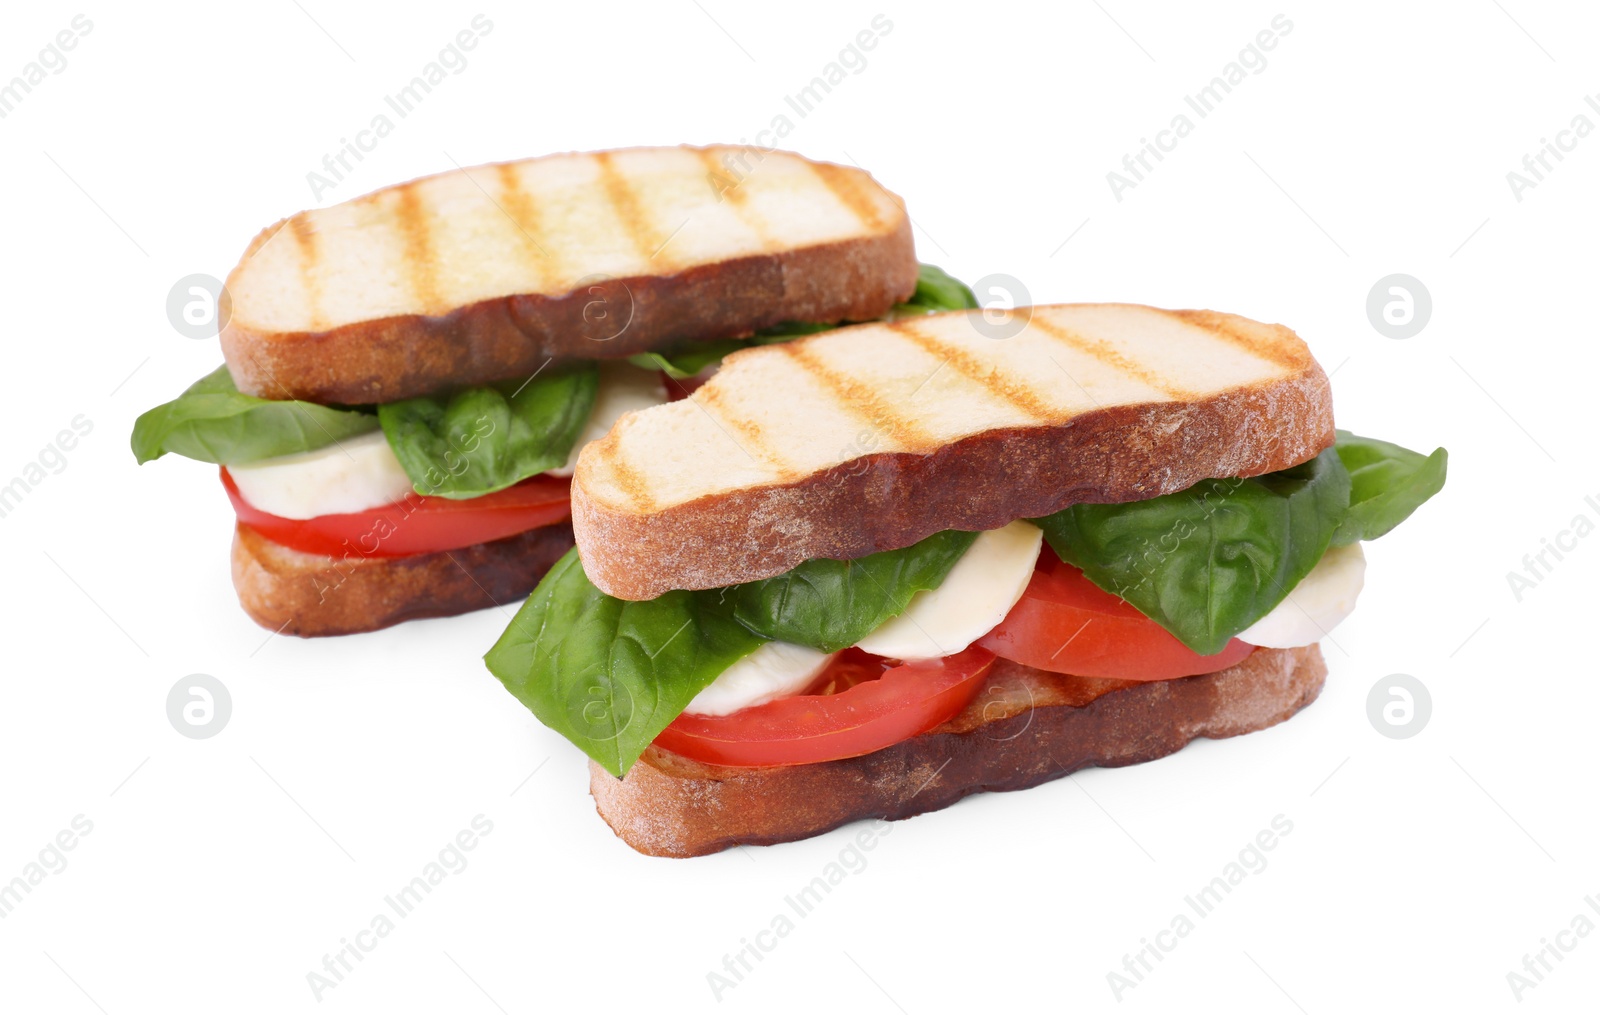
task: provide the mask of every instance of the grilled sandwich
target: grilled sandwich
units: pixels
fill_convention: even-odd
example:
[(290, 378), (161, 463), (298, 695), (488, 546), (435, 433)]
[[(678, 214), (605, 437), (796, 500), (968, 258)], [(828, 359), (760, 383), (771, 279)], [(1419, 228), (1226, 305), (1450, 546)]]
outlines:
[(217, 464), (238, 518), (231, 564), (245, 612), (267, 628), (297, 635), (351, 634), (415, 617), (458, 613), (521, 598), (572, 544), (568, 486), (578, 450), (623, 414), (686, 394), (730, 351), (886, 315), (976, 304), (963, 285), (916, 261), (905, 208), (865, 172), (781, 152), (681, 147), (560, 155), (448, 172), (291, 217), (260, 233), (228, 278), (222, 367), (136, 422), (132, 445), (140, 463), (170, 452)]
[(803, 838), (860, 818), (907, 818), (982, 790), (1027, 788), (1087, 765), (1124, 765), (1170, 754), (1197, 737), (1230, 737), (1282, 722), (1316, 698), (1327, 671), (1316, 643), (1352, 611), (1366, 571), (1360, 542), (1385, 535), (1444, 485), (1445, 450), (1428, 455), (1335, 429), (1329, 380), (1294, 331), (1228, 314), (1105, 304), (946, 312), (845, 328), (736, 354), (688, 399), (628, 414), (579, 454), (572, 493), (577, 547), (554, 565), (486, 658), (490, 671), (539, 718), (591, 756), (591, 789), (603, 817), (629, 845), (651, 855), (684, 856)]

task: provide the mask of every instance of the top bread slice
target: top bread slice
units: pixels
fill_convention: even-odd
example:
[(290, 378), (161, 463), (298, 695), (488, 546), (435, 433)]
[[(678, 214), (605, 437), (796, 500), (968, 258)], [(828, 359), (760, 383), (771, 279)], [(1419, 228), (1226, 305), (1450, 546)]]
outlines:
[(1116, 503), (1157, 497), (1211, 478), (1260, 475), (1306, 461), (1335, 441), (1328, 379), (1301, 339), (1288, 328), (1210, 311), (1170, 311), (1125, 304), (1083, 304), (951, 313), (837, 329), (789, 343), (737, 351), (691, 398), (623, 416), (605, 437), (584, 447), (572, 486), (574, 530), (585, 571), (598, 588), (621, 599), (646, 600), (673, 589), (704, 589), (771, 577), (812, 558), (848, 559), (906, 546), (942, 529), (981, 531), (1083, 502)]
[(239, 390), (262, 397), (362, 405), (428, 394), (449, 387), (529, 376), (552, 360), (618, 358), (683, 342), (738, 337), (787, 321), (870, 320), (913, 293), (918, 269), (903, 203), (861, 170), (808, 160), (792, 153), (715, 146), (650, 148), (559, 155), (453, 171), (388, 188), (330, 207), (300, 213), (260, 233), (226, 282), (232, 311), (221, 335), (225, 358)]

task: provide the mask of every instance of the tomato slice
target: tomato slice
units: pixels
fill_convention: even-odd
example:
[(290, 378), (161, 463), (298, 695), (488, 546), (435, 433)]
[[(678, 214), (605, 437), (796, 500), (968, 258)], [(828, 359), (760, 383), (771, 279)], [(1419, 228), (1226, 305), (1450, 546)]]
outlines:
[[(995, 659), (994, 652), (971, 646), (959, 654), (934, 660), (893, 664), (854, 650), (843, 653), (813, 687), (844, 686), (838, 693), (800, 695), (746, 708), (725, 716), (681, 715), (656, 738), (655, 745), (685, 757), (708, 763), (746, 767), (798, 765), (859, 756), (880, 750), (933, 728), (958, 713), (972, 699)], [(870, 680), (874, 666), (883, 672)]]
[(338, 557), (353, 553), (365, 557), (396, 557), (451, 550), (508, 537), (570, 518), (570, 479), (538, 475), (501, 491), (476, 498), (458, 500), (412, 494), (395, 503), (357, 513), (325, 515), (303, 520), (283, 518), (257, 509), (244, 500), (225, 467), (220, 474), (239, 521), (271, 540), (302, 552)]
[(1164, 680), (1215, 672), (1232, 666), (1248, 656), (1254, 647), (1234, 639), (1219, 653), (1207, 656), (1196, 653), (1121, 598), (1096, 587), (1078, 568), (1059, 560), (1047, 544), (1023, 597), (1000, 624), (976, 643), (1007, 659), (1047, 671), (1076, 675), (1139, 681)]

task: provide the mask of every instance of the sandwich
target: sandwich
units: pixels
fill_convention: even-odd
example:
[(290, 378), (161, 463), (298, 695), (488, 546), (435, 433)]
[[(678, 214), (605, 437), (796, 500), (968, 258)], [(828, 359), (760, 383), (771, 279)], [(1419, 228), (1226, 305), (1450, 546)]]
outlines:
[(305, 637), (369, 631), (415, 617), (450, 615), (519, 600), (573, 544), (568, 490), (578, 450), (625, 412), (680, 398), (735, 348), (779, 342), (837, 324), (974, 304), (969, 290), (934, 268), (918, 268), (904, 205), (863, 171), (778, 152), (680, 147), (559, 155), (449, 172), (293, 216), (260, 233), (228, 278), (221, 342), (225, 364), (135, 422), (131, 445), (140, 464), (170, 453), (221, 466), (221, 481), (236, 513), (231, 572), (244, 610), (264, 627)]
[(1316, 699), (1327, 672), (1317, 643), (1352, 611), (1365, 576), (1362, 542), (1383, 536), (1444, 486), (1447, 452), (1422, 453), (1336, 429), (1327, 376), (1293, 330), (1224, 313), (1092, 304), (939, 313), (848, 327), (735, 354), (689, 399), (628, 414), (578, 456), (572, 494), (576, 547), (553, 566), (486, 657), (488, 668), (538, 719), (588, 753), (597, 810), (627, 844), (648, 855), (685, 856), (809, 837), (860, 818), (897, 819), (944, 807), (973, 792), (1027, 788), (1088, 766), (1125, 766), (1173, 753), (1197, 737), (1232, 737), (1284, 721)]

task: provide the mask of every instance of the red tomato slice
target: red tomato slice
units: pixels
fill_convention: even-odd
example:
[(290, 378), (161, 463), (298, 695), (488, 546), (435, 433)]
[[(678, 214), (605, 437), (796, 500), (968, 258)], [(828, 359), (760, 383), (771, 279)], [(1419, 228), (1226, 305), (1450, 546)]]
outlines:
[[(806, 764), (859, 756), (880, 750), (933, 728), (958, 713), (973, 698), (996, 656), (986, 649), (971, 647), (960, 653), (940, 659), (895, 665), (853, 650), (843, 653), (813, 687), (846, 686), (838, 693), (800, 695), (746, 708), (726, 716), (682, 715), (658, 736), (654, 744), (685, 757), (713, 764), (750, 767)], [(883, 670), (875, 679), (870, 679), (873, 667)]]
[(366, 557), (396, 557), (451, 550), (507, 537), (564, 520), (570, 516), (570, 479), (538, 475), (499, 492), (465, 500), (411, 495), (398, 502), (357, 513), (325, 515), (303, 520), (288, 519), (261, 511), (245, 501), (225, 467), (220, 476), (239, 520), (270, 540), (303, 552), (338, 557), (351, 553)]
[(1041, 552), (1038, 566), (1022, 598), (1000, 624), (976, 643), (1007, 659), (1047, 671), (1076, 675), (1139, 681), (1164, 680), (1215, 672), (1236, 664), (1250, 654), (1254, 647), (1234, 639), (1218, 654), (1203, 657), (1120, 598), (1093, 585), (1078, 568), (1060, 561), (1047, 544)]

